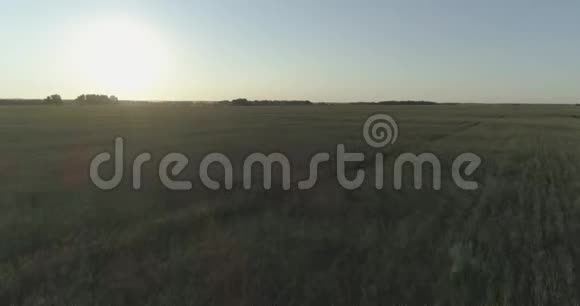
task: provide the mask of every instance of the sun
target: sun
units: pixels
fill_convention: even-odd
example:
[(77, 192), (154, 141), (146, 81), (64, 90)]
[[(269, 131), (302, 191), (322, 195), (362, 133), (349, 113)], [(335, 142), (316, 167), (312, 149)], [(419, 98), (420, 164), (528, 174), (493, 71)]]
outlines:
[(125, 97), (144, 97), (155, 88), (167, 72), (170, 58), (168, 49), (160, 34), (145, 24), (126, 18), (116, 18), (114, 19), (105, 19), (84, 25), (78, 30), (70, 41), (69, 50), (66, 59), (75, 74), (75, 78), (82, 79), (86, 90), (101, 91), (98, 93), (113, 94)]

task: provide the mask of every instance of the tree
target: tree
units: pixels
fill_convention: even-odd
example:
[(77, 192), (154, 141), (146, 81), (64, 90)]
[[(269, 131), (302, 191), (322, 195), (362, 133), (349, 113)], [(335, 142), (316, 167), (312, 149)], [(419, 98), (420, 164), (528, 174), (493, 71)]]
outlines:
[(81, 95), (74, 100), (79, 103), (84, 103), (86, 100), (86, 95), (82, 94), (84, 95)]
[(83, 94), (75, 99), (76, 102), (80, 104), (102, 105), (105, 104), (117, 104), (119, 99), (115, 96), (100, 95), (94, 94)]
[(56, 94), (49, 96), (44, 100), (44, 104), (59, 105), (63, 103), (63, 101), (60, 95)]

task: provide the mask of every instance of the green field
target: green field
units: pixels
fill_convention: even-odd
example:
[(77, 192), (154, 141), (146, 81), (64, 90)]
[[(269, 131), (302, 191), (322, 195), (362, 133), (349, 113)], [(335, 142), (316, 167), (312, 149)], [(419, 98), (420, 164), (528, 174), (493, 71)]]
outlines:
[[(580, 106), (504, 105), (373, 106), (363, 105), (230, 107), (149, 105), (145, 106), (0, 106), (0, 305), (301, 305), (357, 305), (416, 304), (460, 305), (505, 304), (580, 304), (580, 154)], [(432, 152), (440, 158), (444, 172), (441, 191), (426, 188), (416, 191), (410, 182), (401, 190), (377, 190), (368, 185), (350, 192), (337, 186), (332, 165), (323, 166), (317, 187), (307, 191), (260, 190), (208, 191), (194, 180), (194, 191), (170, 192), (157, 181), (154, 163), (144, 168), (146, 179), (142, 192), (131, 191), (129, 179), (115, 191), (98, 191), (88, 180), (89, 161), (95, 154), (112, 149), (115, 136), (125, 137), (128, 157), (148, 150), (156, 160), (169, 152), (182, 152), (195, 161), (210, 152), (223, 152), (238, 166), (250, 152), (283, 152), (292, 160), (294, 180), (305, 178), (310, 157), (317, 152), (333, 152), (338, 143), (371, 156), (377, 152), (363, 142), (361, 127), (368, 115), (386, 113), (397, 119), (401, 131), (397, 143), (383, 151), (390, 158), (401, 152)], [(476, 152), (484, 161), (474, 177), (480, 184), (478, 191), (463, 191), (453, 186), (448, 172), (454, 157), (464, 152)], [(184, 175), (196, 177), (194, 166)], [(361, 163), (357, 168), (372, 168), (373, 164)]]

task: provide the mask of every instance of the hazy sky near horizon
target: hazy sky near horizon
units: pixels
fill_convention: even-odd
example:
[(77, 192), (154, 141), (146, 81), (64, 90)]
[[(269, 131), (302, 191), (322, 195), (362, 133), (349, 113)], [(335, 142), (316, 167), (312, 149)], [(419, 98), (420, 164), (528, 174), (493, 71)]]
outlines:
[(0, 1), (0, 98), (38, 98), (58, 92), (65, 98), (74, 98), (83, 93), (114, 94), (123, 99), (178, 100), (221, 100), (242, 97), (253, 99), (307, 99), (315, 101), (337, 101), (424, 100), (467, 102), (511, 102), (580, 103), (580, 1), (489, 0), (485, 1), (444, 0), (438, 1), (377, 1), (313, 0), (279, 1), (272, 0), (138, 1), (74, 1), (70, 0), (36, 1)]

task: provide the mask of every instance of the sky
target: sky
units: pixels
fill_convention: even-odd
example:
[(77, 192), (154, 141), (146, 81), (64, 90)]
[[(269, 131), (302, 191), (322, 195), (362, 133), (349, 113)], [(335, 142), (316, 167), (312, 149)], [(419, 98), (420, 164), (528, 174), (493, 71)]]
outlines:
[(279, 1), (275, 0), (244, 0), (86, 1), (78, 0), (28, 1), (0, 0), (0, 98), (40, 98), (57, 93), (70, 100), (84, 93), (102, 93), (128, 100), (183, 100), (212, 101), (238, 98), (259, 99), (285, 99), (338, 102), (349, 101), (425, 100), (444, 102), (543, 103), (580, 103), (580, 1), (491, 0), (483, 1), (447, 0), (432, 1), (310, 0)]

